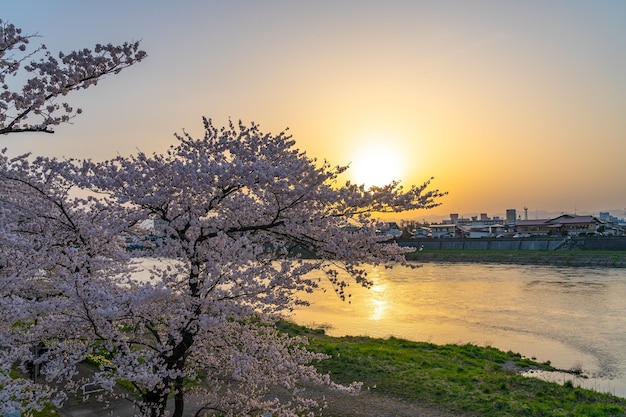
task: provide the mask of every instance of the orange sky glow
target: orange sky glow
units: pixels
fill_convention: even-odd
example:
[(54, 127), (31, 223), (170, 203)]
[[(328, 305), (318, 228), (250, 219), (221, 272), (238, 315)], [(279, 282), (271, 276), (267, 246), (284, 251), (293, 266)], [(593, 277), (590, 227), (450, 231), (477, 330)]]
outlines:
[(38, 33), (51, 51), (78, 49), (100, 43), (140, 40), (149, 57), (140, 64), (68, 99), (85, 111), (69, 125), (57, 128), (55, 135), (16, 135), (0, 138), (0, 147), (8, 147), (13, 154), (32, 150), (35, 154), (103, 159), (140, 150), (161, 152), (174, 141), (173, 132), (201, 133), (201, 116), (211, 117), (218, 126), (231, 119), (260, 123), (262, 130), (277, 133), (288, 127), (299, 147), (313, 157), (341, 165), (351, 163), (348, 179), (369, 184), (396, 178), (408, 187), (434, 177), (433, 186), (449, 192), (437, 209), (406, 214), (405, 219), (444, 219), (452, 213), (469, 216), (481, 213), (504, 216), (505, 209), (529, 207), (529, 213), (559, 213), (597, 214), (604, 210), (623, 218), (626, 207), (626, 116), (626, 1), (553, 1), (549, 2), (469, 1), (376, 2), (364, 1), (318, 2), (118, 1), (90, 2), (62, 0), (54, 2), (28, 0), (3, 4), (1, 17), (30, 33)]

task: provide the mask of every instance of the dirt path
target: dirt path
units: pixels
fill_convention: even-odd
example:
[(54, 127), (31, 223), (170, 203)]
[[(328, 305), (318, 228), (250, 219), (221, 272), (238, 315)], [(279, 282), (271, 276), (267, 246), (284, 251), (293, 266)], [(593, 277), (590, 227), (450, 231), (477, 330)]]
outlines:
[(472, 417), (473, 415), (464, 413), (452, 412), (441, 407), (432, 405), (416, 403), (409, 403), (377, 394), (374, 390), (364, 390), (359, 395), (355, 396), (337, 392), (326, 388), (317, 387), (314, 393), (310, 392), (308, 394), (316, 398), (326, 398), (328, 407), (319, 415), (329, 417)]
[[(316, 416), (325, 417), (474, 417), (469, 414), (452, 412), (436, 406), (416, 403), (407, 403), (379, 395), (371, 391), (365, 391), (356, 396), (338, 393), (327, 389), (316, 389), (314, 393), (308, 393), (314, 396), (325, 397), (328, 405), (322, 412), (316, 412)], [(71, 399), (60, 412), (61, 417), (83, 417), (109, 415), (124, 417), (131, 417), (135, 414), (136, 410), (129, 402), (122, 400), (112, 402), (107, 410), (103, 410), (103, 404), (90, 400), (84, 403), (78, 399)], [(185, 417), (193, 417), (196, 408), (191, 400), (186, 408)]]
[[(358, 395), (351, 395), (331, 389), (325, 386), (315, 385), (308, 385), (303, 395), (315, 399), (322, 404), (324, 398), (328, 407), (321, 411), (316, 412), (316, 416), (327, 417), (475, 417), (471, 414), (456, 412), (452, 412), (440, 406), (419, 403), (410, 403), (385, 396), (378, 393), (374, 390), (363, 389)], [(69, 398), (65, 405), (60, 411), (60, 415), (64, 417), (83, 417), (105, 415), (109, 415), (125, 417), (130, 417), (134, 415), (136, 410), (128, 400), (117, 400), (110, 403), (107, 412), (102, 411), (103, 404), (98, 402), (93, 397), (84, 402), (79, 394)], [(185, 417), (192, 417), (197, 407), (194, 400), (190, 398), (187, 402)], [(86, 377), (92, 371), (88, 366), (78, 367)]]

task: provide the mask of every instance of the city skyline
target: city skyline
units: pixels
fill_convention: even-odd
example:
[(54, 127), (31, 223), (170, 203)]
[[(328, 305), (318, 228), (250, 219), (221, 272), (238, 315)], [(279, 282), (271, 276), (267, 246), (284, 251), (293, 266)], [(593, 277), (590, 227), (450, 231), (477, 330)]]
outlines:
[(42, 155), (104, 159), (137, 151), (164, 152), (181, 130), (200, 135), (202, 115), (213, 119), (217, 126), (239, 120), (258, 123), (263, 131), (277, 133), (289, 127), (298, 148), (319, 159), (351, 167), (345, 179), (368, 183), (398, 179), (406, 186), (433, 178), (432, 187), (450, 192), (434, 210), (403, 214), (402, 218), (444, 218), (453, 214), (504, 213), (507, 208), (529, 208), (529, 215), (534, 212), (591, 214), (606, 210), (621, 218), (626, 204), (625, 176), (626, 128), (622, 113), (626, 105), (626, 3), (615, 1), (592, 3), (576, 1), (532, 2), (506, 2), (484, 1), (299, 3), (281, 2), (132, 2), (29, 1), (4, 3), (1, 18), (38, 37), (32, 44), (44, 43), (53, 53), (139, 39), (148, 59), (88, 90), (67, 96), (69, 103), (85, 111), (68, 125), (58, 127), (55, 134), (0, 136), (0, 148), (8, 147), (12, 155), (29, 151)]
[[(445, 216), (423, 216), (424, 219), (430, 222), (436, 221), (449, 220), (451, 215), (456, 214), (460, 218), (470, 219), (475, 216), (479, 218), (484, 214), (489, 218), (498, 217), (502, 219), (506, 219), (506, 211), (512, 209), (516, 211), (516, 217), (519, 219), (525, 219), (526, 217), (531, 220), (538, 219), (548, 219), (564, 215), (577, 215), (581, 216), (590, 215), (596, 217), (600, 217), (600, 213), (608, 213), (615, 218), (622, 219), (626, 219), (626, 209), (612, 209), (600, 210), (593, 212), (581, 212), (577, 210), (568, 211), (566, 210), (531, 210), (528, 206), (526, 212), (523, 206), (521, 209), (513, 207), (493, 212), (479, 211), (459, 212), (451, 211)], [(415, 220), (422, 220), (421, 217)]]

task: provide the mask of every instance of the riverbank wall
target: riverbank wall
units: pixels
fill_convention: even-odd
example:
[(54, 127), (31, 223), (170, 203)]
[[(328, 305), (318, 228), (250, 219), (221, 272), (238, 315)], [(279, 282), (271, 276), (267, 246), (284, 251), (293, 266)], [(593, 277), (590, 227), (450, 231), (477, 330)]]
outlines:
[(593, 267), (626, 268), (626, 253), (616, 254), (573, 251), (569, 252), (521, 251), (514, 253), (503, 251), (434, 251), (414, 252), (406, 255), (408, 260), (420, 262), (467, 263), (535, 265), (576, 267)]
[(426, 250), (529, 250), (533, 251), (584, 250), (626, 251), (626, 237), (618, 236), (573, 236), (569, 237), (547, 237), (525, 238), (452, 238), (434, 239), (430, 238), (402, 240), (397, 243), (406, 246), (412, 246)]
[(430, 239), (403, 241), (397, 243), (402, 246), (410, 246), (420, 249), (406, 255), (407, 259), (422, 262), (460, 262), (483, 263), (518, 264), (564, 266), (587, 267), (609, 267), (626, 268), (626, 237), (573, 237), (569, 238), (472, 239)]

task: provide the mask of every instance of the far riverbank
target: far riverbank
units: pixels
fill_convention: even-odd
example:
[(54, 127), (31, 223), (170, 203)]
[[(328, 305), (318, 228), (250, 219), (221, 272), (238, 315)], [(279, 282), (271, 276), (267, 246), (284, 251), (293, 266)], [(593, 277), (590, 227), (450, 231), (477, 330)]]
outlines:
[(604, 251), (582, 250), (546, 251), (524, 250), (480, 250), (469, 249), (465, 250), (425, 250), (412, 252), (406, 255), (407, 260), (422, 262), (452, 262), (509, 264), (562, 266), (579, 267), (605, 267), (626, 268), (626, 251)]
[(415, 252), (407, 254), (407, 259), (423, 262), (455, 262), (561, 266), (584, 267), (611, 267), (622, 268), (626, 267), (626, 236), (544, 236), (528, 238), (458, 238), (436, 239), (431, 238), (402, 240), (397, 242), (401, 246), (410, 246), (421, 249)]

